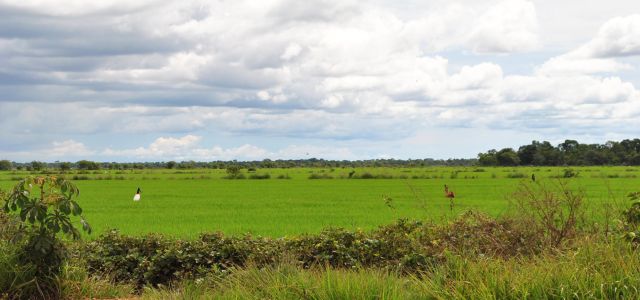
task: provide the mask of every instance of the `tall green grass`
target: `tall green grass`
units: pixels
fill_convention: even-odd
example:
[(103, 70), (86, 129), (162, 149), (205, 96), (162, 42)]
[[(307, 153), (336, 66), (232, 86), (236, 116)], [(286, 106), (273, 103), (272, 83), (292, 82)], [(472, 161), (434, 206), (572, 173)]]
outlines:
[(25, 295), (33, 295), (37, 293), (37, 287), (35, 284), (36, 270), (35, 266), (29, 264), (25, 265), (20, 262), (19, 257), (20, 251), (19, 246), (0, 239), (0, 300), (10, 296), (19, 298)]
[(251, 267), (236, 271), (227, 277), (212, 277), (202, 281), (186, 281), (172, 288), (144, 290), (142, 299), (636, 299), (640, 298), (640, 254), (625, 242), (617, 240), (594, 240), (584, 239), (574, 249), (563, 253), (551, 253), (540, 256), (509, 259), (487, 259), (480, 257), (448, 256), (445, 263), (428, 272), (412, 276), (404, 276), (375, 269), (339, 270), (327, 268), (303, 269), (287, 264), (262, 269)]

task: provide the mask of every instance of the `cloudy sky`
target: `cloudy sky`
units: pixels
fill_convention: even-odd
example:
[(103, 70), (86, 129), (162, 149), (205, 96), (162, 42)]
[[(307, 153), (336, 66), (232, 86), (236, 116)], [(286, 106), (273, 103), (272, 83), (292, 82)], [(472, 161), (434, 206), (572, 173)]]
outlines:
[(477, 153), (493, 148), (516, 147), (532, 140), (601, 142), (640, 137), (640, 0), (508, 0), (352, 1), (348, 0), (172, 1), (142, 0), (95, 1), (73, 0), (0, 0), (0, 158), (18, 161), (91, 159), (104, 161), (241, 160), (318, 157), (332, 159), (475, 157)]

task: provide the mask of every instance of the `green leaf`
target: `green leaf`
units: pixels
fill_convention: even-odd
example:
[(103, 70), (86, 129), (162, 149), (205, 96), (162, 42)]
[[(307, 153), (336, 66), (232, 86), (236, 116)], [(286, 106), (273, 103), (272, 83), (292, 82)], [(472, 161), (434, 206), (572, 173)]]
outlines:
[(84, 231), (88, 233), (89, 234), (91, 234), (92, 230), (92, 229), (87, 221), (82, 217), (81, 219), (81, 223)]

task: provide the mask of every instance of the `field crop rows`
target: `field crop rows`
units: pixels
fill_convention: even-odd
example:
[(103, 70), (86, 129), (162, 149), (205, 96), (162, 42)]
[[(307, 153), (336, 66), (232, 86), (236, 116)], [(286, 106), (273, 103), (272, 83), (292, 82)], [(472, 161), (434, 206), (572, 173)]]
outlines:
[[(223, 179), (226, 170), (195, 169), (189, 170), (124, 170), (74, 171), (63, 175), (75, 182), (81, 190), (79, 201), (86, 217), (97, 234), (113, 227), (127, 234), (140, 234), (154, 232), (180, 237), (195, 237), (201, 232), (222, 231), (228, 234), (252, 233), (257, 235), (278, 236), (317, 232), (327, 226), (368, 229), (400, 218), (440, 220), (450, 218), (470, 209), (482, 211), (495, 216), (507, 212), (510, 204), (508, 197), (521, 181), (530, 181), (531, 174), (535, 174), (538, 181), (553, 183), (566, 174), (566, 168), (526, 168), (431, 167), (427, 168), (370, 168), (366, 169), (324, 168), (259, 169), (254, 172), (243, 171), (247, 179)], [(586, 192), (589, 211), (594, 218), (600, 218), (605, 202), (616, 206), (623, 202), (625, 193), (640, 190), (640, 167), (583, 167), (570, 169), (577, 177), (568, 179), (571, 185)], [(0, 172), (0, 188), (7, 189), (29, 172)], [(443, 194), (443, 184), (449, 185), (456, 194), (453, 210)], [(137, 187), (142, 189), (142, 202), (133, 202), (132, 197)], [(268, 174), (268, 179), (250, 179), (252, 174)]]

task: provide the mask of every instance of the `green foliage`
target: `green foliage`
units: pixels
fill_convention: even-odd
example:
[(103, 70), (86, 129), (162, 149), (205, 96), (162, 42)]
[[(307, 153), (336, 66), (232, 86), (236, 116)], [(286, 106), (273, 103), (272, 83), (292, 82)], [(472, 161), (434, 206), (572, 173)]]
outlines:
[(35, 171), (40, 171), (45, 169), (46, 168), (46, 164), (42, 162), (38, 161), (32, 161), (30, 164), (31, 169)]
[(573, 178), (578, 177), (579, 174), (580, 173), (572, 169), (565, 169), (562, 176), (564, 178)]
[(636, 243), (640, 243), (640, 192), (631, 192), (627, 196), (631, 202), (631, 204), (629, 208), (623, 211), (625, 238), (630, 241)]
[(69, 162), (61, 162), (59, 165), (59, 169), (62, 171), (67, 171), (71, 170), (72, 166), (73, 165)]
[(500, 166), (515, 166), (519, 165), (520, 161), (520, 160), (517, 154), (513, 149), (509, 148), (504, 148), (496, 153), (496, 157), (497, 163)]
[(307, 178), (312, 179), (333, 179), (333, 176), (329, 175), (330, 174), (320, 173), (313, 173)]
[(533, 165), (537, 166), (586, 165), (594, 166), (605, 165), (640, 165), (640, 139), (626, 139), (619, 142), (609, 141), (603, 144), (581, 144), (574, 140), (566, 140), (555, 147), (546, 141), (541, 142), (535, 141), (528, 145), (524, 145), (519, 148), (517, 152), (517, 160), (514, 160), (509, 150), (507, 157), (501, 157), (500, 152), (493, 150), (478, 154), (478, 164), (490, 166), (499, 165)]
[(71, 222), (71, 216), (80, 216), (83, 230), (91, 232), (89, 225), (81, 216), (82, 210), (75, 200), (79, 193), (78, 188), (70, 182), (56, 176), (46, 176), (44, 177), (28, 177), (18, 182), (5, 197), (4, 212), (16, 212), (18, 217), (21, 222), (18, 233), (12, 238), (12, 242), (21, 245), (21, 250), (18, 258), (22, 264), (35, 266), (35, 283), (41, 296), (46, 297), (56, 297), (58, 291), (55, 277), (60, 273), (62, 265), (68, 252), (63, 244), (56, 236), (61, 232), (74, 239), (80, 239), (80, 233)]
[(11, 161), (7, 160), (0, 160), (0, 170), (11, 170), (13, 167), (13, 165)]
[(251, 174), (249, 177), (249, 179), (270, 179), (271, 177), (272, 176), (268, 173), (263, 173), (265, 174)]
[(0, 299), (28, 299), (38, 295), (37, 286), (34, 281), (36, 274), (36, 268), (32, 263), (24, 262), (21, 258), (21, 250), (19, 245), (10, 243), (6, 240), (0, 240)]
[(100, 168), (100, 164), (93, 161), (83, 160), (81, 160), (75, 163), (78, 169), (83, 170), (99, 170)]
[(244, 174), (241, 173), (241, 167), (238, 165), (229, 165), (226, 169), (227, 176), (224, 178), (231, 179), (243, 179), (245, 178)]
[(138, 286), (151, 285), (168, 285), (178, 279), (201, 278), (211, 273), (222, 274), (245, 266), (267, 267), (277, 265), (288, 259), (304, 269), (322, 266), (347, 269), (373, 267), (414, 274), (429, 270), (442, 261), (445, 253), (471, 253), (488, 257), (511, 257), (538, 253), (544, 250), (543, 235), (524, 226), (516, 226), (517, 222), (508, 219), (496, 220), (477, 213), (467, 213), (451, 223), (442, 225), (426, 224), (404, 220), (367, 232), (360, 230), (351, 231), (339, 228), (328, 228), (317, 234), (306, 234), (278, 239), (249, 236), (226, 236), (221, 233), (205, 234), (196, 240), (171, 240), (158, 235), (135, 237), (121, 235), (116, 231), (112, 231), (87, 244), (81, 253), (91, 273), (108, 274), (117, 282), (131, 283)]
[(554, 247), (558, 247), (564, 242), (576, 236), (580, 221), (582, 221), (584, 216), (583, 201), (585, 197), (585, 191), (573, 191), (565, 181), (559, 180), (554, 183), (545, 182), (545, 183), (538, 182), (534, 183), (526, 182), (521, 182), (512, 196), (512, 200), (516, 207), (517, 218), (530, 229), (543, 233), (545, 242)]

